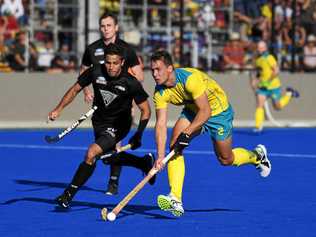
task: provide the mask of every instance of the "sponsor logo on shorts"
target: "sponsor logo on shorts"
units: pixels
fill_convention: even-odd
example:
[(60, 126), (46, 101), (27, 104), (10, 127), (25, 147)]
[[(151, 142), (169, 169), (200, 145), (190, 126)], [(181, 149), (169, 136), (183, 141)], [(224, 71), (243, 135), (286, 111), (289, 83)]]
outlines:
[(117, 129), (113, 128), (107, 128), (106, 132), (109, 134), (111, 135), (109, 136), (115, 137), (115, 132), (116, 134)]
[(224, 128), (223, 127), (219, 127), (217, 130), (218, 135), (222, 136), (223, 134), (224, 136)]

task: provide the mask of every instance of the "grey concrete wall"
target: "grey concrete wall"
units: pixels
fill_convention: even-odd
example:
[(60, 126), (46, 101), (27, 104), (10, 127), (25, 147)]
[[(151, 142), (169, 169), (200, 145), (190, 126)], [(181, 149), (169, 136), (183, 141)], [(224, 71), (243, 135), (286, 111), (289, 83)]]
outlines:
[[(54, 127), (63, 127), (67, 126), (74, 120), (89, 109), (89, 105), (85, 104), (83, 100), (83, 96), (80, 94), (71, 105), (66, 108), (58, 121), (47, 125), (46, 118), (48, 113), (59, 101), (68, 88), (76, 81), (77, 74), (54, 74), (32, 73), (27, 74), (13, 73), (7, 74), (1, 73), (0, 76), (0, 109), (1, 113), (0, 118), (0, 127), (41, 127), (45, 128)], [(281, 121), (295, 121), (301, 124), (316, 124), (316, 113), (315, 109), (316, 97), (315, 91), (316, 87), (316, 74), (282, 74), (281, 78), (284, 88), (289, 85), (298, 89), (301, 93), (301, 97), (290, 102), (292, 103), (282, 111), (278, 112), (272, 111), (274, 118)], [(232, 74), (214, 74), (212, 75), (226, 91), (235, 110), (235, 125), (249, 126), (253, 126), (253, 117), (255, 106), (255, 101), (253, 93), (249, 85), (249, 80), (247, 74)], [(146, 72), (144, 86), (150, 95), (153, 95), (154, 86), (154, 82), (149, 72)], [(169, 106), (170, 127), (181, 109), (174, 106)], [(153, 125), (155, 118), (154, 112), (150, 124)], [(85, 122), (82, 126), (90, 126), (90, 122)]]

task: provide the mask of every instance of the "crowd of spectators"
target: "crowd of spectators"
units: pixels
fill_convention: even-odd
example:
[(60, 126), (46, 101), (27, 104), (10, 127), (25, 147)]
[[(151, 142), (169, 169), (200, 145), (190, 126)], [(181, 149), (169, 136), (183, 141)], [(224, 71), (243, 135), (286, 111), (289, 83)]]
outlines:
[(316, 0), (254, 0), (250, 1), (242, 0), (234, 0), (234, 31), (240, 34), (239, 40), (244, 47), (244, 52), (240, 51), (244, 56), (243, 62), (251, 64), (251, 58), (254, 58), (253, 52), (254, 52), (255, 43), (261, 40), (266, 41), (270, 47), (270, 51), (275, 55), (282, 70), (292, 70), (294, 66), (295, 71), (314, 71), (314, 61), (316, 61), (315, 46), (316, 24), (314, 23), (316, 19)]
[(77, 57), (71, 52), (70, 47), (71, 45), (67, 37), (63, 37), (64, 40), (58, 42), (59, 50), (55, 50), (55, 40), (53, 36), (52, 29), (48, 21), (48, 14), (53, 8), (54, 0), (33, 0), (36, 6), (39, 24), (34, 32), (34, 36), (32, 40), (30, 40), (29, 24), (30, 10), (30, 0), (0, 0), (0, 72), (8, 72), (15, 71), (19, 72), (32, 71), (57, 72), (66, 72), (75, 71), (77, 68)]
[[(183, 0), (185, 9), (183, 23), (186, 30), (181, 43), (179, 30), (180, 20), (180, 0), (146, 0), (149, 7), (145, 15), (143, 11), (144, 0), (125, 0), (125, 4), (133, 4), (132, 8), (123, 10), (125, 17), (138, 32), (139, 39), (135, 46), (142, 50), (143, 55), (157, 48), (166, 48), (170, 41), (165, 32), (158, 29), (169, 26), (167, 20), (168, 11), (171, 10), (172, 41), (171, 49), (177, 65), (187, 66), (191, 64), (192, 45), (193, 39), (197, 41), (198, 47), (198, 67), (209, 69), (206, 62), (211, 57), (213, 70), (226, 71), (239, 71), (251, 69), (253, 62), (256, 42), (263, 39), (268, 43), (271, 52), (275, 55), (282, 70), (291, 70), (295, 66), (296, 71), (316, 72), (316, 0)], [(49, 4), (54, 4), (54, 0), (33, 0), (38, 7), (39, 25), (33, 36), (35, 42), (30, 43), (28, 30), (30, 9), (29, 8), (30, 0), (0, 0), (0, 72), (21, 71), (71, 72), (77, 69), (77, 56), (73, 53), (71, 40), (62, 40), (53, 38), (52, 29), (47, 16), (50, 10)], [(120, 12), (120, 2), (116, 0), (100, 0), (100, 11)], [(143, 16), (147, 16), (147, 30), (146, 38), (147, 45), (140, 45), (144, 42), (142, 32)], [(209, 31), (213, 32), (211, 42), (207, 35)], [(67, 10), (61, 14), (66, 17), (71, 13)], [(213, 48), (210, 56), (208, 49), (211, 43)], [(180, 61), (181, 46), (184, 57)], [(169, 1), (171, 5), (167, 7)]]

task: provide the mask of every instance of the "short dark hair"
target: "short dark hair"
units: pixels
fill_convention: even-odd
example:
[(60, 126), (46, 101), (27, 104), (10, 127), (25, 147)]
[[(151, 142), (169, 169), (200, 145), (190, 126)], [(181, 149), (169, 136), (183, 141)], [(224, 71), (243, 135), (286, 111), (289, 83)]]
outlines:
[(164, 62), (166, 66), (171, 66), (169, 65), (173, 66), (173, 61), (171, 55), (165, 50), (158, 50), (154, 52), (151, 56), (151, 61), (155, 61), (160, 60)]
[(124, 58), (123, 48), (122, 48), (118, 45), (114, 43), (110, 43), (110, 44), (106, 46), (105, 55), (103, 56), (110, 55), (117, 55), (121, 57), (123, 60)]
[(99, 25), (101, 25), (101, 21), (104, 19), (109, 17), (113, 19), (115, 25), (119, 24), (118, 23), (118, 19), (116, 14), (109, 12), (104, 12), (99, 19)]

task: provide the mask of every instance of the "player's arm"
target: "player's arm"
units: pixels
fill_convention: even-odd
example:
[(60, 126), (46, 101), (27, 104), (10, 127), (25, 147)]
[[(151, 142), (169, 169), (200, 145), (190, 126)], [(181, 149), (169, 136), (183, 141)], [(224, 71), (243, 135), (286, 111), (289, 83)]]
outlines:
[(137, 129), (133, 136), (130, 138), (128, 143), (131, 144), (131, 149), (134, 150), (138, 148), (142, 145), (142, 136), (144, 131), (147, 126), (148, 122), (150, 118), (151, 112), (148, 100), (146, 98), (146, 100), (142, 102), (137, 104), (137, 106), (141, 112), (139, 124)]
[[(82, 60), (79, 71), (79, 75), (83, 75), (81, 74), (87, 70), (87, 69), (91, 67), (92, 62), (91, 61), (90, 54), (88, 48), (87, 48), (84, 53)], [(92, 103), (94, 96), (92, 92), (89, 88), (90, 87), (84, 87), (83, 91), (84, 95), (84, 101), (87, 103)], [(89, 65), (91, 66), (86, 66)]]
[(140, 121), (147, 120), (149, 120), (151, 115), (150, 105), (149, 104), (148, 100), (145, 100), (145, 101), (139, 104), (137, 104), (137, 106), (139, 109), (141, 113), (140, 117)]
[(162, 161), (165, 156), (166, 145), (167, 139), (167, 108), (159, 108), (161, 109), (156, 109), (156, 117), (155, 132), (155, 136), (157, 151), (157, 160), (155, 164), (155, 167), (159, 170), (163, 168), (163, 166)]
[(129, 71), (138, 81), (143, 82), (144, 80), (144, 72), (142, 67), (141, 64), (137, 64), (139, 65), (136, 65), (132, 67), (129, 68)]
[(82, 87), (80, 86), (78, 82), (76, 82), (72, 87), (68, 89), (68, 90), (64, 95), (58, 105), (49, 113), (48, 118), (51, 120), (55, 120), (60, 114), (65, 107), (73, 101), (77, 94), (81, 91)]
[(207, 95), (204, 91), (204, 93), (195, 99), (194, 98), (194, 102), (198, 110), (198, 111), (194, 119), (190, 125), (182, 132), (189, 135), (191, 135), (195, 132), (201, 129), (202, 125), (211, 117), (211, 109), (208, 100)]
[(258, 84), (260, 80), (260, 68), (259, 68), (255, 66), (254, 67), (254, 71), (250, 71), (249, 73), (250, 83), (251, 88), (255, 91), (258, 87)]
[[(90, 87), (84, 87), (83, 89), (84, 97), (84, 101), (87, 103), (92, 103), (92, 102), (94, 98), (94, 96), (92, 92), (89, 88)], [(80, 67), (79, 74), (80, 75), (84, 72), (90, 67), (88, 66), (86, 66), (82, 64)]]

